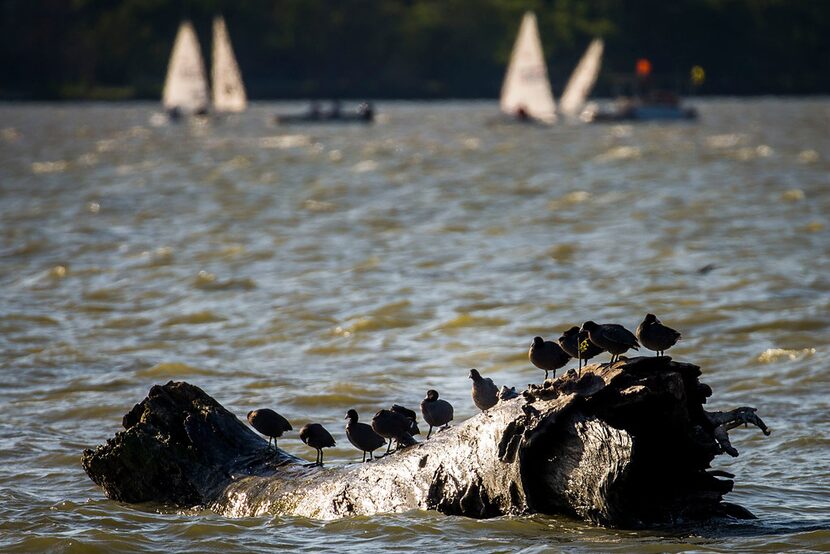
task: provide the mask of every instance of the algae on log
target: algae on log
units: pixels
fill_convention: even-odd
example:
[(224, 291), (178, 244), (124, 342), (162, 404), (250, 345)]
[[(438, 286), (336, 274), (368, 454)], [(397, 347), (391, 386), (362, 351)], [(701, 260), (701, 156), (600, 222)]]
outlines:
[(97, 449), (84, 451), (82, 463), (87, 473), (112, 499), (128, 502), (157, 502), (179, 507), (206, 506), (225, 515), (242, 516), (267, 513), (325, 518), (425, 509), (479, 518), (536, 512), (568, 514), (605, 525), (632, 527), (719, 516), (754, 517), (747, 510), (721, 500), (733, 487), (732, 474), (708, 469), (716, 454), (738, 455), (729, 442), (727, 430), (741, 423), (754, 423), (766, 434), (770, 433), (753, 408), (739, 408), (730, 412), (706, 412), (702, 406), (712, 389), (699, 382), (700, 368), (664, 356), (624, 359), (612, 365), (596, 364), (535, 387), (425, 441), (370, 463), (312, 468), (282, 450), (265, 452), (265, 441), (199, 388), (181, 381), (153, 386), (147, 398), (124, 416), (124, 429)]

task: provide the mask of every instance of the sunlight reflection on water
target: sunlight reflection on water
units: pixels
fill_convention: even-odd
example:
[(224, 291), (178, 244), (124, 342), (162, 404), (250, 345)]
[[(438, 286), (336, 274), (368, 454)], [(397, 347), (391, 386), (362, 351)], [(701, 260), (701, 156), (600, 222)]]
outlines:
[[(830, 323), (830, 194), (830, 103), (825, 99), (798, 100), (705, 100), (698, 124), (529, 128), (492, 124), (494, 103), (390, 104), (379, 107), (386, 116), (376, 127), (273, 127), (267, 120), (279, 107), (261, 103), (246, 113), (196, 125), (150, 126), (154, 104), (3, 105), (0, 155), (0, 365), (4, 378), (0, 432), (0, 545), (10, 550), (224, 550), (448, 548), (538, 552), (550, 547), (572, 550), (809, 549), (828, 544), (828, 463), (828, 327)], [(732, 439), (742, 456), (717, 465), (738, 475), (731, 499), (757, 512), (759, 522), (683, 532), (626, 532), (596, 528), (565, 518), (508, 518), (482, 522), (419, 512), (325, 523), (289, 518), (228, 519), (211, 514), (160, 514), (106, 501), (80, 468), (79, 453), (116, 433), (122, 415), (158, 381), (190, 379), (238, 414), (265, 405), (276, 407), (297, 425), (314, 419), (328, 424), (340, 444), (329, 456), (333, 463), (348, 463), (357, 457), (342, 437), (342, 416), (349, 407), (367, 412), (395, 401), (415, 406), (430, 387), (455, 405), (457, 421), (473, 415), (465, 372), (474, 365), (501, 384), (522, 385), (542, 377), (526, 360), (527, 344), (536, 333), (548, 337), (588, 318), (634, 327), (648, 310), (683, 332), (684, 340), (669, 353), (702, 366), (715, 409), (754, 404), (776, 433), (767, 438), (736, 430)], [(305, 446), (289, 438), (280, 445), (300, 457), (309, 454)]]

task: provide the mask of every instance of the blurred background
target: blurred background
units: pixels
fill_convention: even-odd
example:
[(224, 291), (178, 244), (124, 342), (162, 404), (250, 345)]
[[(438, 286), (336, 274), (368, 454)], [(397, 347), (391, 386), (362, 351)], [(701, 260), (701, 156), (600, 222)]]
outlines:
[(830, 92), (830, 33), (830, 5), (820, 0), (678, 0), (674, 1), (578, 0), (520, 1), (510, 0), (349, 0), (334, 2), (319, 0), (38, 0), (4, 0), (0, 6), (0, 99), (142, 99), (159, 98), (171, 47), (181, 18), (192, 18), (202, 44), (209, 44), (211, 18), (221, 13), (225, 16), (250, 99), (327, 97), (378, 98), (496, 98), (521, 16), (525, 10), (535, 9), (554, 91), (562, 91), (566, 79), (592, 37), (605, 38), (606, 52), (596, 91), (601, 96), (612, 95), (615, 74), (633, 73), (635, 59), (646, 56), (672, 88), (686, 87), (690, 67), (703, 66), (708, 77), (699, 94), (813, 94)]

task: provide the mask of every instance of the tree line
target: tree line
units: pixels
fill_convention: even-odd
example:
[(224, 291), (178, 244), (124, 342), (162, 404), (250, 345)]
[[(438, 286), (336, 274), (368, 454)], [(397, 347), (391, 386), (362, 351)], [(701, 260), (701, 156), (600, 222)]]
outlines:
[(129, 98), (159, 98), (175, 33), (183, 17), (193, 20), (207, 61), (210, 55), (210, 25), (214, 14), (224, 14), (248, 91), (251, 98), (480, 98), (497, 96), (523, 11), (535, 10), (555, 95), (560, 91), (591, 38), (604, 37), (606, 53), (596, 92), (604, 96), (615, 93), (623, 76), (632, 74), (637, 58), (649, 58), (657, 77), (686, 93), (692, 66), (705, 68), (705, 82), (695, 91), (701, 94), (827, 94), (830, 88), (830, 2), (821, 0), (212, 0), (4, 0), (0, 4), (0, 99)]

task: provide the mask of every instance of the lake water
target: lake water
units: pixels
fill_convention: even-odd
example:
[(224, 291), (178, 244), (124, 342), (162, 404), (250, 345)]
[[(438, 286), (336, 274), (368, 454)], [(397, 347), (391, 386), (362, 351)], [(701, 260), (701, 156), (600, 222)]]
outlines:
[[(830, 550), (830, 99), (700, 100), (701, 121), (691, 124), (607, 125), (542, 128), (492, 124), (496, 103), (379, 103), (380, 122), (373, 126), (274, 127), (268, 120), (277, 111), (303, 110), (303, 104), (257, 104), (245, 114), (203, 124), (151, 125), (155, 104), (0, 105), (0, 510), (0, 550), (32, 552), (341, 550), (346, 551), (715, 551)], [(719, 457), (714, 466), (737, 474), (735, 491), (726, 498), (755, 512), (757, 521), (645, 532), (609, 530), (564, 517), (501, 518), (484, 522), (420, 511), (325, 522), (280, 516), (234, 519), (210, 513), (172, 513), (108, 501), (80, 468), (81, 451), (102, 443), (120, 429), (121, 417), (155, 385), (173, 379), (195, 383), (241, 417), (256, 407), (275, 407), (298, 427), (311, 420), (325, 424), (339, 443), (325, 455), (333, 466), (361, 460), (343, 433), (345, 410), (355, 407), (365, 418), (394, 401), (415, 407), (429, 387), (454, 404), (457, 422), (474, 415), (467, 373), (474, 366), (500, 384), (523, 386), (543, 377), (526, 359), (533, 335), (551, 338), (587, 319), (635, 327), (648, 310), (684, 333), (684, 340), (668, 354), (703, 367), (703, 380), (714, 388), (709, 409), (755, 406), (774, 434), (739, 428), (730, 433), (740, 458)], [(280, 441), (280, 447), (311, 460), (315, 454), (293, 435)]]

